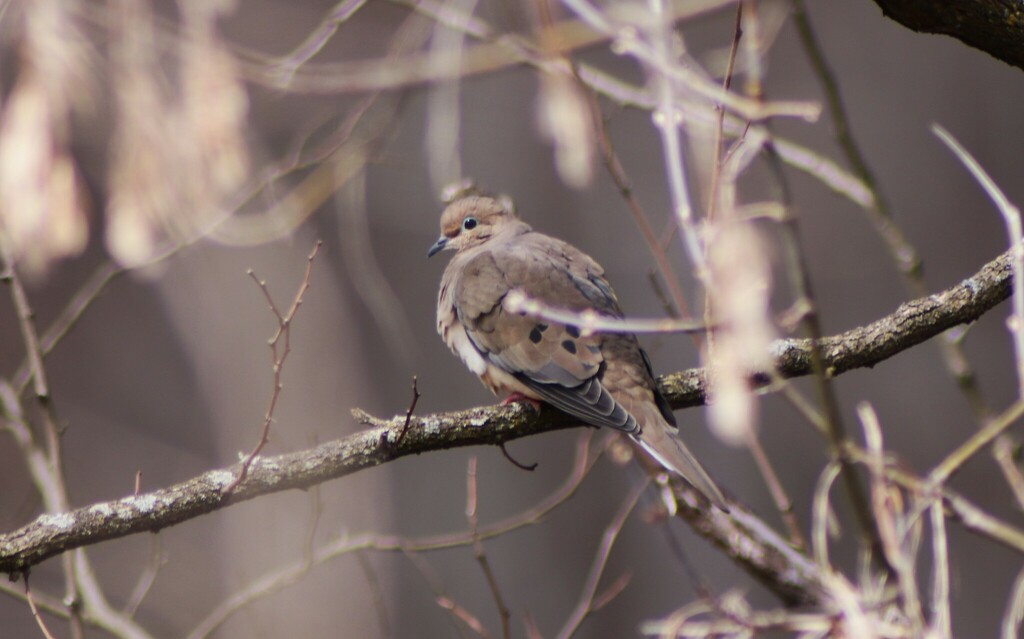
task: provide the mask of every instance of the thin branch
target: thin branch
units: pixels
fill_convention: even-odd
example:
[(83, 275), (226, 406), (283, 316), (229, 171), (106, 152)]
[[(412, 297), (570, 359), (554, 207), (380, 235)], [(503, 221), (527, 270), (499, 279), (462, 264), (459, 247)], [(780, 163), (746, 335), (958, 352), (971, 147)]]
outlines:
[(586, 95), (592, 121), (602, 158), (608, 172), (639, 229), (646, 244), (668, 289), (676, 312), (684, 316), (688, 315), (688, 305), (680, 283), (665, 250), (652, 229), (649, 219), (633, 191), (632, 184), (612, 144), (610, 135), (598, 101), (596, 91), (587, 85), (582, 77), (577, 64), (573, 64), (571, 68), (579, 83), (586, 88)]
[(24, 576), (24, 581), (25, 597), (29, 605), (32, 614), (40, 630), (46, 639), (54, 639), (42, 618), (34, 600), (29, 583), (29, 578), (27, 572)]
[(973, 455), (986, 446), (1012, 426), (1024, 415), (1024, 399), (1013, 404), (1001, 415), (994, 418), (962, 444), (946, 456), (928, 476), (930, 484), (938, 486), (943, 483), (965, 464)]
[[(686, 174), (682, 143), (683, 116), (677, 105), (676, 89), (672, 79), (663, 70), (674, 67), (672, 49), (673, 31), (665, 13), (663, 0), (650, 0), (649, 4), (652, 17), (650, 37), (654, 40), (654, 60), (648, 60), (651, 65), (649, 73), (657, 74), (655, 78), (659, 103), (653, 114), (652, 121), (660, 136), (665, 169), (667, 173), (673, 213), (678, 220), (682, 241), (694, 270), (695, 277), (709, 291), (712, 287), (711, 274), (706, 262), (705, 247), (699, 235)], [(719, 93), (723, 97), (730, 94), (723, 91)]]
[(153, 535), (151, 544), (150, 559), (138, 580), (123, 608), (123, 614), (129, 618), (134, 617), (138, 608), (152, 587), (160, 570), (165, 563), (161, 548), (160, 535)]
[(470, 636), (466, 633), (470, 631), (481, 639), (490, 639), (491, 635), (476, 616), (447, 595), (440, 579), (424, 558), (414, 552), (405, 552), (406, 556), (420, 572), (431, 588), (435, 596), (435, 603), (449, 614), (451, 619), (461, 636)]
[(558, 639), (568, 639), (574, 635), (584, 620), (594, 609), (594, 602), (600, 580), (612, 549), (626, 521), (633, 510), (640, 496), (649, 484), (649, 477), (639, 482), (627, 496), (612, 520), (605, 529), (599, 546), (594, 558), (577, 605), (561, 630), (557, 635)]
[(787, 530), (790, 541), (794, 548), (802, 552), (806, 549), (807, 545), (793, 509), (793, 504), (772, 465), (754, 429), (748, 429), (745, 444), (752, 455)]
[(479, 536), (478, 523), (477, 479), (476, 474), (477, 462), (476, 457), (472, 456), (469, 461), (467, 469), (467, 495), (466, 514), (470, 532), (473, 538), (473, 554), (484, 575), (493, 598), (500, 618), (503, 639), (510, 639), (510, 612), (505, 602), (493, 571), (484, 549), (483, 544)]
[(922, 285), (921, 272), (921, 261), (914, 247), (907, 242), (900, 227), (894, 223), (892, 213), (879, 185), (854, 137), (838, 85), (814, 33), (803, 0), (792, 0), (794, 21), (802, 46), (814, 72), (822, 86), (827, 107), (834, 129), (835, 138), (853, 172), (870, 192), (872, 196), (870, 206), (864, 207), (872, 224), (889, 249), (901, 271), (914, 286)]
[(1004, 219), (1010, 244), (1014, 273), (1012, 311), (1010, 327), (1014, 342), (1018, 382), (1018, 397), (1024, 401), (1024, 233), (1022, 227), (1020, 210), (1012, 204), (1003, 192), (977, 161), (947, 130), (937, 124), (932, 127), (933, 132), (949, 147), (990, 197)]
[[(0, 241), (0, 279), (10, 287), (11, 297), (22, 338), (46, 444), (44, 450), (38, 446), (26, 421), (22, 417), (22, 410), (17, 396), (1, 398), (9, 414), (18, 416), (29, 436), (25, 438), (22, 448), (36, 487), (48, 512), (53, 513), (67, 512), (70, 506), (63, 466), (62, 440), (54, 404), (50, 395), (34, 313), (12, 257), (9, 253), (5, 242)], [(81, 616), (83, 583), (76, 572), (76, 563), (69, 554), (62, 557), (65, 592), (65, 602), (69, 611), (69, 623), (73, 637), (77, 639), (83, 635)], [(98, 583), (92, 583), (98, 592)]]
[[(99, 267), (76, 292), (61, 313), (39, 339), (40, 354), (44, 357), (48, 356), (64, 336), (66, 336), (107, 285), (126, 270), (109, 260)], [(32, 378), (32, 359), (28, 358), (11, 378), (12, 386), (18, 389), (19, 395), (23, 393)]]
[[(808, 337), (808, 362), (811, 368), (819, 401), (823, 409), (824, 423), (831, 454), (836, 456), (843, 468), (842, 479), (865, 541), (871, 544), (876, 550), (874, 557), (883, 561), (885, 556), (880, 547), (881, 543), (872, 525), (866, 498), (849, 461), (843, 451), (843, 444), (846, 440), (845, 429), (825, 355), (825, 348), (821, 324), (816, 308), (815, 297), (797, 219), (789, 213), (781, 226), (785, 267), (797, 305), (805, 310), (801, 315), (801, 322)], [(772, 145), (768, 143), (765, 156), (779, 183), (782, 194), (782, 201), (788, 211), (792, 210), (790, 192), (779, 158)]]
[[(764, 156), (775, 182), (775, 187), (785, 212), (780, 225), (781, 248), (785, 269), (796, 307), (802, 309), (801, 322), (804, 332), (810, 339), (810, 361), (814, 375), (815, 387), (825, 420), (826, 432), (830, 453), (838, 458), (843, 468), (842, 478), (863, 537), (876, 551), (873, 556), (877, 559), (885, 559), (878, 536), (872, 525), (867, 499), (844, 453), (845, 428), (835, 391), (825, 368), (820, 342), (823, 334), (814, 290), (806, 260), (806, 252), (799, 230), (798, 218), (793, 214), (792, 192), (780, 158), (775, 150), (770, 128), (766, 127), (767, 136), (764, 142)], [(758, 102), (764, 101), (764, 68), (756, 52), (763, 46), (758, 4), (754, 2), (747, 2), (744, 19), (750, 33), (744, 41), (748, 64), (746, 90), (751, 99)]]
[[(718, 201), (719, 187), (724, 161), (722, 156), (725, 115), (725, 109), (723, 105), (716, 103), (715, 108), (718, 112), (717, 122), (714, 127), (714, 139), (712, 145), (713, 158), (711, 175), (708, 190), (707, 213), (706, 217), (709, 222), (714, 219)], [(736, 6), (736, 14), (726, 70), (722, 82), (723, 91), (730, 91), (739, 43), (742, 36), (743, 3), (739, 2)]]
[(363, 574), (370, 592), (374, 609), (377, 615), (377, 621), (382, 638), (392, 636), (391, 626), (385, 605), (384, 597), (379, 580), (371, 563), (365, 552), (354, 553), (361, 571)]
[(334, 35), (342, 24), (349, 19), (365, 4), (366, 0), (340, 0), (323, 19), (319, 25), (311, 31), (304, 41), (288, 54), (282, 57), (279, 62), (280, 82), (285, 85), (289, 83), (296, 70), (318, 54)]
[(1018, 639), (1021, 624), (1024, 619), (1024, 568), (1019, 573), (1014, 583), (1007, 609), (1002, 621), (1001, 628), (1001, 639)]
[(515, 459), (507, 449), (506, 445), (503, 442), (499, 447), (505, 459), (518, 468), (525, 471), (532, 472), (539, 466), (539, 462), (535, 462), (531, 464), (525, 464)]
[(830, 536), (830, 524), (833, 516), (830, 497), (831, 489), (840, 471), (840, 464), (834, 460), (825, 466), (817, 483), (812, 504), (812, 549), (814, 558), (820, 570), (831, 569), (828, 540)]
[(603, 592), (596, 594), (591, 605), (591, 612), (596, 612), (600, 610), (610, 603), (621, 594), (630, 583), (632, 576), (632, 572), (625, 572), (616, 578)]
[(35, 395), (42, 402), (49, 401), (49, 390), (46, 373), (42, 363), (42, 353), (35, 325), (35, 316), (30, 304), (24, 287), (17, 273), (13, 262), (0, 244), (0, 280), (10, 287), (11, 296), (18, 320), (18, 324), (25, 347), (28, 366)]
[(588, 334), (597, 332), (608, 333), (703, 333), (709, 329), (702, 321), (690, 320), (632, 318), (618, 318), (600, 314), (592, 309), (576, 312), (553, 306), (529, 297), (520, 290), (511, 290), (502, 301), (509, 312), (522, 313), (537, 318), (565, 324), (575, 325)]
[(923, 619), (922, 609), (911, 556), (905, 549), (900, 533), (907, 526), (901, 525), (904, 513), (893, 498), (889, 481), (885, 473), (885, 466), (881, 425), (872, 407), (867, 402), (861, 402), (856, 409), (864, 430), (870, 479), (870, 502), (878, 536), (887, 564), (893, 568), (902, 603), (902, 609), (915, 634), (920, 636)]
[(939, 639), (947, 639), (953, 636), (951, 629), (950, 583), (950, 564), (943, 506), (940, 502), (935, 502), (930, 509), (930, 517), (932, 532), (933, 560), (932, 613), (932, 630)]
[(273, 422), (276, 406), (283, 386), (281, 381), (284, 363), (291, 351), (290, 344), (291, 326), (297, 312), (310, 285), (313, 263), (323, 243), (317, 239), (311, 252), (307, 257), (307, 262), (302, 281), (286, 314), (282, 315), (275, 303), (264, 281), (260, 280), (251, 269), (248, 272), (262, 292), (272, 313), (276, 317), (278, 324), (277, 331), (269, 341), (272, 358), (273, 387), (268, 407), (266, 411), (260, 439), (249, 455), (245, 458), (240, 466), (237, 478), (225, 489), (225, 493), (231, 493), (244, 481), (251, 465), (269, 440), (270, 429)]
[(421, 396), (418, 390), (417, 381), (417, 377), (413, 375), (412, 382), (412, 398), (406, 412), (405, 422), (404, 423), (401, 431), (396, 441), (396, 445), (400, 445), (404, 439), (409, 427), (409, 423), (419, 399)]

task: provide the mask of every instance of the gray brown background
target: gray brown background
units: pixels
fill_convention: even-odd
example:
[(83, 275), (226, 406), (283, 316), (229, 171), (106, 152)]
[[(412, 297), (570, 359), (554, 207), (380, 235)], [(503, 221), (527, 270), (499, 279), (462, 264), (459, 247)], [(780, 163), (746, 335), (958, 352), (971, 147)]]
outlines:
[[(293, 450), (353, 432), (352, 406), (384, 416), (405, 411), (411, 375), (419, 376), (420, 414), (487, 403), (493, 400), (434, 334), (434, 299), (445, 256), (425, 261), (441, 208), (424, 165), (425, 91), (409, 94), (396, 136), (376, 156), (365, 183), (369, 249), (395, 297), (388, 314), (402, 334), (384, 328), (359, 290), (369, 266), (342, 236), (355, 239), (344, 193), (286, 240), (245, 250), (208, 244), (189, 249), (146, 277), (125, 276), (114, 282), (48, 363), (59, 414), (67, 424), (67, 474), (76, 505), (126, 495), (139, 468), (147, 490), (231, 463), (255, 441), (272, 383), (266, 342), (275, 324), (245, 269), (254, 268), (281, 302), (292, 295), (314, 237), (325, 244), (297, 322), (270, 452)], [(809, 13), (843, 91), (856, 136), (911, 241), (920, 249), (933, 290), (967, 277), (1007, 245), (999, 215), (928, 128), (939, 121), (979, 158), (1015, 202), (1024, 202), (1020, 178), (1022, 73), (948, 38), (915, 34), (883, 18), (873, 2), (813, 2)], [(554, 174), (550, 151), (534, 128), (535, 74), (521, 67), (462, 84), (463, 168), (481, 182), (514, 197), (522, 216), (539, 229), (569, 240), (602, 261), (629, 314), (655, 317), (661, 308), (645, 277), (653, 263), (605, 172), (586, 191), (570, 191)], [(533, 474), (516, 470), (493, 449), (455, 451), (408, 459), (322, 486), (318, 539), (371, 530), (412, 536), (464, 529), (465, 473), (469, 456), (479, 457), (480, 518), (490, 522), (534, 504), (567, 474), (577, 433), (569, 431), (514, 443), (514, 456), (541, 464)], [(300, 558), (312, 508), (308, 494), (282, 494), (225, 510), (159, 533), (165, 564), (138, 617), (157, 637), (181, 636), (228, 593), (277, 566)], [(603, 462), (576, 497), (542, 524), (486, 544), (520, 637), (526, 611), (547, 637), (556, 633), (575, 603), (603, 529), (639, 474)], [(808, 178), (790, 174), (826, 333), (842, 331), (885, 314), (906, 298), (895, 268), (861, 212)], [(920, 472), (934, 464), (975, 426), (965, 402), (944, 372), (936, 345), (927, 343), (875, 368), (843, 375), (836, 386), (850, 426), (856, 401), (870, 400), (880, 415), (888, 445)], [(218, 637), (359, 637), (380, 635), (361, 568), (351, 556), (317, 568), (306, 581), (233, 617)], [(633, 580), (622, 595), (583, 626), (580, 637), (635, 636), (639, 621), (666, 615), (695, 595), (660, 531), (633, 517), (612, 554), (606, 580), (631, 570)], [(959, 636), (993, 636), (1021, 557), (951, 526), (955, 632)], [(780, 398), (766, 397), (762, 405), (762, 437), (805, 523), (811, 491), (826, 458), (825, 445)], [(394, 637), (454, 636), (455, 629), (419, 573), (401, 555), (372, 555)], [(332, 3), (245, 1), (223, 27), (229, 39), (271, 53), (283, 53), (303, 38)], [(660, 221), (668, 210), (660, 150), (647, 113), (610, 109), (613, 139), (642, 203)], [(352, 97), (304, 97), (252, 90), (251, 141), (257, 161), (280, 153), (307, 118), (351, 105)], [(765, 488), (747, 453), (728, 448), (709, 435), (700, 409), (678, 414), (687, 439), (721, 483), (770, 521), (776, 521)], [(1014, 380), (1003, 305), (972, 329), (966, 345), (988, 398), (1000, 407), (1011, 400)], [(482, 575), (468, 548), (426, 555), (450, 595), (497, 631), (498, 621)], [(822, 97), (790, 24), (769, 53), (769, 97), (816, 100)], [(143, 535), (89, 549), (115, 603), (125, 598), (148, 558), (153, 537)], [(324, 54), (337, 59), (377, 55), (403, 10), (371, 2)], [(677, 522), (671, 523), (689, 558), (717, 591), (740, 587), (759, 606), (774, 606), (777, 601)], [(12, 444), (0, 437), (0, 529), (10, 530), (32, 519), (38, 507)], [(44, 326), (104, 255), (95, 241), (84, 257), (62, 264), (30, 292)], [(981, 455), (953, 483), (984, 508), (1019, 522), (1009, 493), (988, 456)], [(102, 183), (107, 121), (101, 111), (76, 128), (76, 153), (93, 185)], [(656, 370), (665, 372), (697, 365), (697, 353), (685, 337), (646, 339)], [(727, 45), (731, 32), (731, 12), (686, 26), (691, 51)], [(816, 125), (783, 123), (778, 131), (838, 159), (827, 119)], [(0, 302), (0, 366), (6, 374), (23, 357), (8, 301)], [(38, 636), (26, 606), (0, 598), (0, 636)], [(596, 47), (585, 56), (640, 81), (637, 69)], [(60, 593), (56, 561), (34, 572), (34, 587)], [(750, 195), (762, 193), (754, 175)]]

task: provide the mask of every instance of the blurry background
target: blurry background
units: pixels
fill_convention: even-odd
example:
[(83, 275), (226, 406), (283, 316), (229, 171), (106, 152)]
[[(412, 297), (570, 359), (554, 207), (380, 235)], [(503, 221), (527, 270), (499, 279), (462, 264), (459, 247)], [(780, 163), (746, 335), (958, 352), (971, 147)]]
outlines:
[[(355, 169), (336, 169), (337, 193), (308, 186), (319, 165), (283, 177), (240, 207), (248, 222), (111, 282), (47, 361), (57, 413), (64, 427), (68, 486), (74, 506), (131, 494), (137, 470), (147, 491), (232, 463), (255, 443), (272, 389), (268, 341), (277, 325), (247, 268), (265, 280), (280, 307), (291, 302), (315, 238), (324, 240), (292, 337), (269, 453), (292, 451), (354, 432), (353, 406), (384, 417), (405, 411), (417, 375), (420, 415), (494, 402), (434, 333), (435, 297), (446, 254), (426, 262), (425, 251), (438, 235), (438, 182), (464, 174), (515, 199), (519, 213), (535, 228), (573, 243), (602, 262), (628, 315), (657, 318), (665, 311), (648, 279), (653, 260), (599, 158), (588, 186), (570, 189), (558, 175), (550, 144), (538, 130), (538, 72), (516, 65), (451, 84), (410, 84), (364, 104), (367, 92), (274, 88), (256, 78), (257, 56), (287, 56), (321, 25), (335, 3), (249, 0), (222, 14), (212, 46), (238, 46), (248, 107), (239, 114), (250, 176), (259, 175), (306, 139), (306, 157), (344, 137)], [(920, 251), (932, 291), (966, 278), (1008, 245), (1001, 219), (974, 182), (928, 129), (941, 122), (974, 154), (1015, 202), (1024, 202), (1019, 167), (1024, 84), (1019, 71), (948, 38), (915, 34), (886, 19), (871, 1), (810, 3), (809, 16), (838, 81), (858, 141), (911, 243)], [(496, 449), (448, 451), (391, 463), (320, 487), (314, 494), (282, 494), (239, 505), (161, 532), (101, 544), (88, 551), (115, 607), (124, 604), (155, 553), (163, 564), (136, 620), (156, 637), (184, 636), (229, 594), (283, 565), (301, 559), (316, 516), (314, 543), (367, 531), (408, 537), (464, 530), (467, 460), (478, 457), (479, 511), (482, 524), (531, 508), (568, 476), (580, 431), (567, 431), (515, 442), (509, 450), (520, 462), (540, 464), (533, 474), (512, 467)], [(460, 632), (415, 564), (401, 554), (367, 553), (319, 565), (301, 582), (243, 608), (218, 630), (218, 637), (457, 636)], [(72, 22), (83, 36), (91, 103), (71, 111), (67, 141), (85, 184), (89, 238), (84, 251), (26, 279), (39, 326), (46, 327), (94, 270), (115, 255), (130, 262), (111, 234), (112, 148), (123, 96), (111, 61), (138, 19), (128, 2), (68, 4)], [(604, 529), (642, 474), (602, 460), (574, 497), (543, 522), (484, 544), (519, 637), (527, 614), (545, 636), (554, 636), (576, 604)], [(878, 319), (908, 297), (888, 253), (859, 208), (801, 173), (788, 171), (824, 330), (829, 335)], [(836, 381), (847, 427), (857, 432), (853, 405), (868, 399), (879, 413), (888, 448), (916, 471), (928, 470), (977, 426), (942, 365), (937, 344), (929, 343)], [(738, 587), (759, 607), (778, 601), (676, 520), (660, 528), (634, 514), (613, 551), (603, 585), (629, 572), (629, 587), (581, 627), (579, 637), (634, 636), (641, 621), (665, 616), (697, 595), (666, 537), (678, 538), (690, 563), (717, 593)], [(1021, 557), (951, 525), (954, 633), (990, 637), (997, 631)], [(761, 402), (761, 437), (806, 527), (814, 483), (827, 460), (826, 445), (785, 401), (768, 395)], [(612, 141), (639, 199), (660, 232), (671, 211), (660, 143), (649, 112), (601, 101)], [(708, 430), (702, 409), (677, 413), (687, 441), (726, 490), (774, 524), (779, 519), (748, 452), (721, 444)], [(342, 24), (312, 64), (373, 60), (386, 54), (400, 25), (428, 39), (434, 23), (408, 27), (409, 9), (395, 2), (369, 2)], [(766, 41), (767, 99), (820, 101), (822, 96), (783, 3), (759, 3), (766, 27), (778, 22), (778, 36)], [(1001, 408), (1014, 397), (1013, 361), (1003, 305), (972, 327), (965, 346), (988, 401)], [(420, 554), (447, 594), (498, 634), (495, 605), (470, 548)], [(0, 530), (16, 529), (38, 515), (41, 506), (16, 447), (0, 434)], [(202, 10), (160, 2), (153, 7), (155, 63), (166, 72), (166, 95), (177, 96), (179, 23), (213, 24)], [(952, 484), (981, 507), (1019, 524), (1012, 497), (988, 454), (971, 462)], [(725, 55), (734, 31), (731, 5), (679, 24), (690, 56), (712, 66)], [(659, 374), (699, 365), (701, 356), (687, 336), (656, 336), (644, 340)], [(774, 131), (842, 164), (825, 115), (816, 123), (778, 120)], [(496, 31), (529, 31), (538, 23), (536, 6), (487, 2), (475, 9)], [(645, 84), (644, 70), (603, 41), (572, 54), (638, 86)], [(10, 97), (21, 68), (21, 8), (6, 13), (2, 85)], [(25, 356), (7, 296), (0, 303), (0, 370), (9, 375)], [(38, 636), (25, 603), (0, 596), (0, 635)], [(153, 111), (128, 131), (143, 164), (148, 144), (170, 143), (163, 115)], [(33, 571), (33, 589), (63, 596), (60, 562), (53, 559)], [(757, 162), (739, 184), (741, 202), (773, 195)], [(442, 164), (428, 130), (456, 124), (450, 132), (461, 164)], [(282, 206), (297, 187), (315, 210), (290, 226)], [(195, 176), (174, 167), (155, 176), (173, 193), (193, 189)], [(210, 99), (199, 119), (230, 128), (231, 112)], [(228, 208), (246, 180), (228, 178), (216, 188)], [(840, 565), (853, 565), (852, 529), (836, 549)], [(683, 277), (691, 270), (676, 240), (670, 255)], [(689, 303), (699, 309), (703, 297), (691, 285)], [(640, 510), (657, 505), (653, 491), (641, 500)], [(59, 636), (68, 636), (65, 622), (49, 619)], [(456, 117), (431, 120), (433, 108)], [(179, 237), (195, 237), (191, 221)], [(558, 5), (555, 19), (573, 17)]]

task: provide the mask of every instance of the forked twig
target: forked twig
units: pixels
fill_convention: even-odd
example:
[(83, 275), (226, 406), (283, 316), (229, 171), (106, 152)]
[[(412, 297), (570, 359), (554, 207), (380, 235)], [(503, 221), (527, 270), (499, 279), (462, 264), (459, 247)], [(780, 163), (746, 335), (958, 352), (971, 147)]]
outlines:
[[(595, 600), (600, 580), (613, 546), (626, 521), (633, 510), (640, 496), (647, 487), (650, 481), (649, 477), (645, 477), (627, 496), (612, 520), (606, 528), (599, 546), (594, 558), (578, 602), (575, 608), (561, 630), (557, 635), (558, 639), (569, 639), (578, 629), (587, 616), (595, 610)], [(606, 597), (601, 597), (603, 606), (606, 602)]]
[(439, 607), (448, 612), (456, 628), (462, 636), (467, 636), (467, 629), (482, 639), (491, 639), (491, 635), (479, 619), (468, 610), (446, 594), (441, 580), (426, 560), (416, 552), (405, 552), (406, 557), (410, 560), (430, 586), (435, 595), (435, 602)]
[(314, 260), (322, 245), (322, 241), (317, 240), (312, 251), (307, 258), (307, 264), (302, 281), (287, 312), (282, 315), (275, 303), (267, 287), (266, 282), (259, 279), (251, 269), (247, 273), (256, 283), (262, 292), (270, 309), (278, 323), (277, 331), (269, 341), (272, 356), (273, 388), (265, 416), (260, 440), (249, 455), (243, 460), (237, 476), (224, 490), (224, 494), (231, 494), (245, 479), (251, 465), (269, 440), (270, 429), (279, 396), (283, 387), (281, 382), (284, 363), (290, 353), (290, 333), (292, 322), (303, 301), (303, 297), (310, 285), (310, 279)]
[(417, 377), (413, 375), (412, 382), (412, 398), (410, 404), (407, 409), (403, 426), (393, 445), (396, 447), (400, 446), (406, 435), (407, 434), (411, 419), (418, 401), (421, 396), (418, 390), (417, 383)]

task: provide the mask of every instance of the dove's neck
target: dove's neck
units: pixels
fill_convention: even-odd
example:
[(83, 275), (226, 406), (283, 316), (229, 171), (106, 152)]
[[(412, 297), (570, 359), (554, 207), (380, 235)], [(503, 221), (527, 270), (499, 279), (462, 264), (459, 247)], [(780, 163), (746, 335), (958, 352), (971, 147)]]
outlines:
[(496, 234), (496, 237), (507, 237), (509, 238), (523, 235), (532, 231), (532, 227), (528, 224), (518, 219), (514, 219), (502, 225), (502, 226)]

